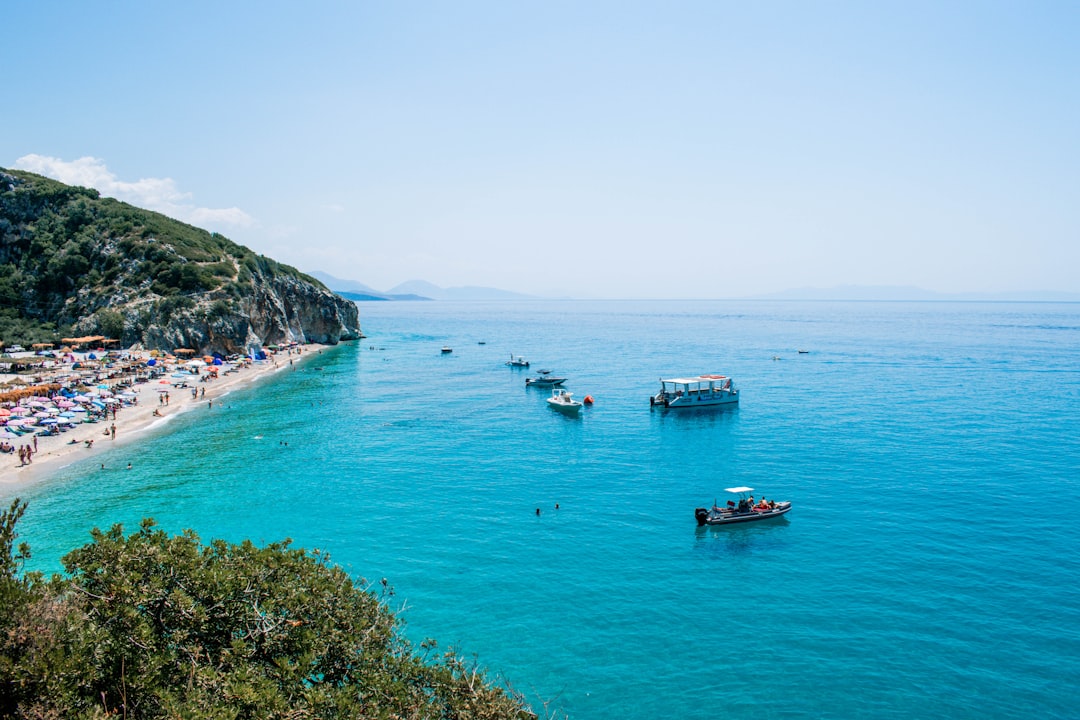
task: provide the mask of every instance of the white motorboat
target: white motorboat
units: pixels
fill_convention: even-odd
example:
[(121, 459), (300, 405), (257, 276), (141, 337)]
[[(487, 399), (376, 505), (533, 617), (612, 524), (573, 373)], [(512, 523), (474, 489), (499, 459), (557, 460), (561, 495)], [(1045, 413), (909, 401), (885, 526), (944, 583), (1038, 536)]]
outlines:
[(526, 386), (551, 387), (562, 385), (566, 380), (566, 378), (556, 377), (552, 375), (550, 370), (539, 370), (536, 378), (526, 378), (525, 382)]
[(581, 409), (584, 403), (573, 399), (572, 393), (562, 388), (554, 388), (551, 397), (547, 398), (547, 403), (553, 408), (567, 414), (577, 414)]
[(448, 346), (443, 346), (441, 349), (441, 353), (444, 354), (449, 354), (453, 352), (452, 348)]
[(507, 366), (514, 367), (521, 367), (528, 368), (531, 364), (523, 357), (519, 356), (515, 356), (511, 353), (510, 360), (505, 363)]
[(685, 378), (661, 379), (662, 386), (659, 392), (650, 398), (650, 405), (674, 409), (697, 408), (721, 405), (738, 404), (739, 394), (732, 379), (723, 375), (711, 374)]
[(695, 516), (698, 526), (732, 524), (770, 519), (784, 515), (791, 510), (791, 501), (767, 501), (763, 498), (756, 504), (753, 498), (753, 488), (747, 487), (725, 488), (725, 491), (739, 496), (738, 501), (730, 500), (723, 506), (715, 504), (710, 508), (695, 508)]

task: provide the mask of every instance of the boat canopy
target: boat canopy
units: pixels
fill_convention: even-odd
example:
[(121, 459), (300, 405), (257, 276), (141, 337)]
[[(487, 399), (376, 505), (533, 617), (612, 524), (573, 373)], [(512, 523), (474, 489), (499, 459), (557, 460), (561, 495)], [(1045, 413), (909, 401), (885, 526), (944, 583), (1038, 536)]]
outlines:
[(742, 493), (753, 492), (753, 488), (749, 487), (741, 486), (740, 487), (726, 488), (724, 492), (737, 493)]
[(717, 382), (726, 381), (728, 378), (722, 375), (704, 375), (694, 377), (665, 379), (661, 378), (661, 383), (668, 383), (684, 385), (699, 383), (707, 384), (711, 382)]

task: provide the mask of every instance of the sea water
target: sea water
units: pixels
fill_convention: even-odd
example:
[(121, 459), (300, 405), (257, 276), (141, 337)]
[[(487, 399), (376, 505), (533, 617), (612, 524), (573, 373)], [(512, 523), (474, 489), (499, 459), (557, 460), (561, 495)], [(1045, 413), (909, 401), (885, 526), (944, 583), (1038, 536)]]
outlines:
[[(361, 582), (389, 581), (408, 637), (454, 647), (526, 695), (537, 711), (593, 720), (637, 718), (1063, 718), (1080, 716), (1075, 697), (1080, 663), (1080, 304), (522, 301), (495, 303), (361, 303), (363, 341), (338, 346), (180, 417), (142, 442), (105, 450), (35, 486), (2, 490), (30, 501), (20, 534), (33, 548), (33, 568), (55, 571), (64, 552), (88, 541), (88, 529), (153, 517), (170, 533), (193, 527), (203, 538), (268, 542), (290, 537), (299, 546), (327, 550)], [(678, 412), (649, 407), (660, 378), (702, 373), (731, 375), (742, 392), (739, 408)], [(739, 484), (794, 506), (786, 518), (734, 527), (696, 528), (693, 512)], [(567, 389), (596, 401), (573, 419), (545, 406), (549, 391), (524, 385), (542, 367), (568, 378)], [(528, 370), (505, 366), (512, 353), (528, 357)]]

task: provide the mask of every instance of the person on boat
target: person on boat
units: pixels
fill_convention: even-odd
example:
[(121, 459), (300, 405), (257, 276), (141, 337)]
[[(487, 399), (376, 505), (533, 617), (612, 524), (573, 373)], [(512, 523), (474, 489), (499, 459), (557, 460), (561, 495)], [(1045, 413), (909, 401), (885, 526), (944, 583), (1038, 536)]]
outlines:
[(770, 509), (770, 506), (767, 500), (763, 496), (760, 501), (756, 507), (756, 509), (760, 510), (764, 510), (766, 511)]

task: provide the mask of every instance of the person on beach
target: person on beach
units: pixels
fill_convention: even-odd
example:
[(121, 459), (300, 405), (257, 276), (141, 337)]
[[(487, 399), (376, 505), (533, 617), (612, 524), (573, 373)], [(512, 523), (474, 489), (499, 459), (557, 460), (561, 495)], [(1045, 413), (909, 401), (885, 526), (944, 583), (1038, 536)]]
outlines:
[(111, 439), (115, 441), (116, 433), (116, 426), (114, 422), (110, 427)]
[(33, 438), (33, 442), (34, 452), (37, 452), (38, 446), (38, 441), (37, 436), (36, 434)]

